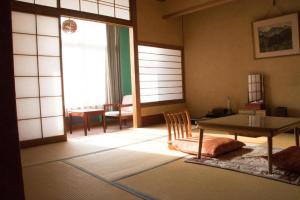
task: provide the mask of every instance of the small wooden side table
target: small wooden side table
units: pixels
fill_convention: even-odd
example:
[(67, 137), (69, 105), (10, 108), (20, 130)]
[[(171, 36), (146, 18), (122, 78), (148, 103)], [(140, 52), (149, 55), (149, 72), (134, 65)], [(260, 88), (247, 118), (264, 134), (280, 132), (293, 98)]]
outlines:
[(72, 134), (72, 117), (76, 116), (82, 118), (84, 122), (84, 132), (86, 137), (87, 135), (87, 131), (90, 131), (89, 117), (92, 116), (97, 116), (101, 115), (102, 119), (102, 124), (104, 132), (105, 134), (106, 132), (106, 126), (105, 117), (105, 113), (104, 109), (81, 109), (77, 110), (73, 110), (69, 112), (69, 124), (70, 134)]

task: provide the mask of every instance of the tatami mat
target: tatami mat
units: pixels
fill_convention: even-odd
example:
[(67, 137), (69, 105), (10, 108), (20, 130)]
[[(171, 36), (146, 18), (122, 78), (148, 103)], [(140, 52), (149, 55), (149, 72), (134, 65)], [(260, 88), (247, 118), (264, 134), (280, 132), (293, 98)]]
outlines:
[(24, 183), (26, 199), (31, 200), (98, 200), (102, 199), (109, 200), (114, 200), (118, 199), (127, 200), (134, 200), (139, 198), (127, 192), (113, 186), (94, 177), (80, 171), (70, 166), (60, 162), (55, 162), (26, 168), (23, 169)]
[(184, 159), (177, 161), (122, 180), (119, 183), (152, 196), (158, 199), (171, 200), (192, 200), (196, 199), (215, 200), (227, 199), (234, 200), (251, 200), (255, 199), (260, 200), (296, 200), (300, 199), (300, 187), (292, 185), (257, 177), (221, 169), (192, 164), (184, 163)]
[(150, 140), (157, 138), (166, 137), (166, 131), (157, 129), (129, 129), (119, 132), (106, 134), (96, 135), (72, 139), (67, 142), (63, 142), (59, 143), (46, 145), (30, 148), (22, 149), (21, 152), (22, 166), (27, 166), (53, 161), (70, 158), (81, 155), (107, 150), (132, 144), (134, 144)]
[[(139, 197), (146, 199), (201, 199), (210, 200), (229, 199), (233, 200), (237, 199), (250, 200), (254, 199), (265, 200), (296, 200), (300, 199), (300, 187), (290, 185), (266, 179), (230, 171), (199, 165), (184, 163), (182, 158), (185, 154), (169, 150), (167, 146), (167, 132), (164, 125), (140, 129), (129, 129), (119, 132), (75, 138), (67, 142), (41, 146), (21, 150), (26, 198), (32, 200), (89, 199), (135, 199)], [(282, 148), (294, 145), (294, 136), (290, 134), (282, 134), (274, 138), (274, 146)], [(242, 142), (266, 145), (266, 138), (260, 138), (252, 139), (239, 137)], [(195, 130), (195, 135), (199, 132)]]
[(72, 159), (65, 161), (91, 173), (104, 178), (111, 181), (143, 171), (160, 165), (180, 158), (187, 155), (176, 151), (169, 150), (165, 142), (153, 140), (153, 141), (146, 142), (134, 145), (127, 146), (105, 152), (97, 153)]

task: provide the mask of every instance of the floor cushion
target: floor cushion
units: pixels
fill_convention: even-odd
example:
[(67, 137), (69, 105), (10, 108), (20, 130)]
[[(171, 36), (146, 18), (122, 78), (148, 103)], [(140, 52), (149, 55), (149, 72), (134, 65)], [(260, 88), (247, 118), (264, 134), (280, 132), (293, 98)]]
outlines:
[[(245, 146), (245, 144), (239, 141), (234, 140), (234, 139), (219, 137), (204, 136), (204, 138), (202, 148), (202, 154), (203, 156), (212, 157), (216, 157), (223, 154), (239, 149), (244, 146)], [(199, 142), (198, 138), (189, 138), (185, 139), (180, 139), (172, 141), (171, 145), (168, 145), (172, 148), (182, 152), (194, 155), (198, 155), (198, 150)]]
[(273, 153), (272, 160), (273, 164), (279, 168), (293, 172), (300, 173), (300, 148), (295, 146), (293, 146), (288, 148), (274, 154)]

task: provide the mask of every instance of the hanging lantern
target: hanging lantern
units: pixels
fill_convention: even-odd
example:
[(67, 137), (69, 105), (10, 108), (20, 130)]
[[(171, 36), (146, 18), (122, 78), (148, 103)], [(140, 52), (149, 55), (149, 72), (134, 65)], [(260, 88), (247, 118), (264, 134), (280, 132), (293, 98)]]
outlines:
[(65, 20), (62, 25), (62, 28), (65, 33), (72, 34), (72, 33), (76, 32), (77, 28), (77, 25), (75, 21), (70, 19), (69, 17), (69, 19)]

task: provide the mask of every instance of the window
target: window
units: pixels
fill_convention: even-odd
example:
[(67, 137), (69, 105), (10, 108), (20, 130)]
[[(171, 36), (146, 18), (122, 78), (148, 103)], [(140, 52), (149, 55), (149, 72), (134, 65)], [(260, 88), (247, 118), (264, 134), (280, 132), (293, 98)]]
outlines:
[[(130, 0), (60, 0), (60, 7), (63, 8), (85, 12), (95, 14), (107, 16), (121, 19), (130, 20)], [(57, 0), (15, 0), (17, 1), (46, 6), (53, 7), (57, 7)]]
[[(94, 108), (102, 106), (106, 100), (106, 87), (105, 70), (107, 63), (107, 47), (106, 24), (90, 21), (71, 19), (76, 22), (78, 28), (75, 33), (69, 34), (62, 32), (63, 65), (65, 105), (66, 109), (81, 108)], [(67, 19), (69, 18), (62, 18), (62, 22)]]
[(157, 102), (173, 100), (182, 100), (184, 95), (183, 94), (183, 78), (182, 49), (175, 49), (156, 47), (143, 45), (139, 45), (138, 50), (139, 62), (140, 84), (140, 93), (141, 103)]
[(17, 12), (12, 12), (13, 47), (14, 59), (14, 69), (17, 112), (19, 135), (20, 140), (24, 141), (62, 135), (64, 134), (63, 105), (61, 77), (61, 67), (60, 58), (61, 56), (59, 44), (59, 19), (55, 17), (51, 17)]

